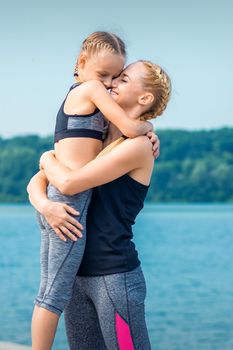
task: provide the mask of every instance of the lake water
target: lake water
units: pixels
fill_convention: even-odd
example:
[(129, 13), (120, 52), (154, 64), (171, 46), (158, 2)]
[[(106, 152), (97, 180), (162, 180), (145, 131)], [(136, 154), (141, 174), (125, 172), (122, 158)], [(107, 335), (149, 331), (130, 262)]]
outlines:
[[(153, 350), (233, 350), (233, 205), (153, 205), (147, 204), (137, 220), (134, 231), (136, 244), (138, 249), (147, 283), (146, 317)], [(39, 281), (39, 245), (40, 241), (39, 232), (34, 216), (34, 211), (30, 206), (18, 205), (0, 205), (0, 237), (1, 241), (0, 260), (0, 298), (1, 302), (0, 311), (0, 341), (8, 341), (25, 344), (30, 344), (30, 322), (33, 304), (33, 299), (37, 292)], [(62, 319), (56, 338), (54, 350), (68, 350), (64, 330), (64, 325)]]

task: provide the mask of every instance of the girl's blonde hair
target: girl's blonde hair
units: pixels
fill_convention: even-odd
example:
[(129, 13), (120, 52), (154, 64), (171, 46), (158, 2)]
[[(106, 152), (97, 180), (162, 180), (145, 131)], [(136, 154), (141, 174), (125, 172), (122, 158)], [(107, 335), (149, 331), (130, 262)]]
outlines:
[[(126, 57), (126, 50), (124, 42), (115, 34), (113, 33), (101, 31), (98, 31), (91, 34), (83, 41), (79, 57), (81, 53), (86, 53), (88, 57), (90, 57), (94, 55), (100, 51), (101, 50), (107, 50), (111, 53), (121, 55), (121, 56)], [(79, 56), (76, 63), (74, 72), (74, 76), (78, 76), (78, 64)]]
[(171, 91), (171, 82), (169, 77), (165, 71), (158, 65), (152, 63), (152, 62), (145, 60), (138, 60), (143, 63), (147, 71), (147, 73), (142, 79), (144, 89), (150, 92), (154, 95), (154, 101), (150, 109), (143, 114), (140, 119), (143, 120), (149, 120), (158, 116), (162, 114), (166, 107), (168, 103), (170, 97)]

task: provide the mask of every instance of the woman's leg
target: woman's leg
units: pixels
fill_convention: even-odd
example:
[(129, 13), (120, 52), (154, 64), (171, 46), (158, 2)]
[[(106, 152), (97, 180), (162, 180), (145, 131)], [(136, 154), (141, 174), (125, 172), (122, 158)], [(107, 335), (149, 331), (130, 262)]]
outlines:
[(66, 307), (64, 311), (66, 330), (70, 350), (107, 350), (101, 331), (100, 327), (97, 313), (94, 305), (92, 301), (86, 293), (86, 277), (77, 277), (74, 287), (74, 292), (72, 298)]
[(100, 325), (104, 340), (108, 350), (150, 350), (151, 348), (145, 320), (145, 308), (144, 304), (146, 293), (146, 289), (144, 277), (140, 267), (128, 272), (95, 277), (89, 277), (88, 282), (88, 292), (96, 308)]

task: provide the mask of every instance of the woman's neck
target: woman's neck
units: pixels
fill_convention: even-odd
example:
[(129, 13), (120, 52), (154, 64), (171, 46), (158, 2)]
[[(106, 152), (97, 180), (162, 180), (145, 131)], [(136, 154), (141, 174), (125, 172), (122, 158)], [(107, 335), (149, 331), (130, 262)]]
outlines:
[[(121, 131), (114, 125), (115, 124), (109, 123), (109, 125), (107, 137), (104, 142), (104, 147), (105, 147), (117, 139), (122, 136), (122, 135)], [(129, 118), (134, 119), (138, 119), (142, 112), (142, 110), (141, 106), (136, 106), (134, 107), (132, 109), (132, 107), (127, 110), (126, 108), (124, 109), (127, 114)]]
[(109, 123), (109, 125), (107, 137), (104, 141), (104, 147), (105, 147), (117, 139), (122, 136), (122, 135), (121, 131), (114, 125), (115, 124)]

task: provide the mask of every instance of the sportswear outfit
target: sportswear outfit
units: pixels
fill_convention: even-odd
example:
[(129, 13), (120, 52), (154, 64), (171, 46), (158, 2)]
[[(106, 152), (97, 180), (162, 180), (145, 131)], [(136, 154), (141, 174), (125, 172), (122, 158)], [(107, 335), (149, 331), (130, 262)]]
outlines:
[[(142, 184), (126, 174), (111, 182), (72, 196), (64, 196), (52, 185), (48, 185), (48, 197), (52, 200), (66, 203), (78, 210), (81, 214), (77, 218), (83, 225), (83, 238), (75, 242), (70, 240), (63, 242), (56, 234), (42, 215), (38, 214), (42, 234), (41, 251), (41, 283), (39, 293), (36, 299), (36, 304), (58, 314), (64, 310), (67, 335), (69, 344), (71, 350), (151, 350), (145, 319), (145, 306), (146, 286), (135, 246), (132, 240), (133, 236), (132, 227), (138, 214), (142, 208), (149, 187)], [(55, 142), (65, 137), (93, 137), (102, 140), (105, 127), (105, 123), (102, 115), (98, 110), (87, 116), (71, 116), (64, 113), (64, 101), (58, 113), (55, 134)]]
[[(38, 306), (43, 307), (59, 315), (61, 314), (65, 306), (72, 296), (73, 286), (77, 272), (83, 256), (86, 239), (86, 216), (92, 193), (91, 189), (85, 191), (72, 196), (64, 195), (50, 183), (47, 188), (47, 195), (50, 200), (66, 203), (80, 212), (80, 216), (76, 217), (83, 226), (82, 238), (77, 241), (73, 241), (68, 238), (66, 242), (62, 241), (41, 214), (37, 213), (37, 215), (41, 231), (41, 252), (40, 256), (41, 268), (41, 278), (39, 291), (35, 301)], [(72, 137), (87, 137), (102, 140), (106, 126), (102, 113), (97, 108), (93, 113), (86, 115), (69, 115), (64, 113), (64, 106), (67, 96), (66, 96), (57, 115), (54, 141), (58, 142), (62, 139)], [(70, 89), (70, 91), (79, 85), (74, 83)]]
[(64, 311), (67, 335), (69, 344), (71, 350), (151, 350), (145, 319), (145, 306), (146, 286), (135, 246), (132, 240), (133, 236), (132, 229), (135, 219), (142, 207), (149, 187), (142, 184), (125, 174), (116, 180), (93, 189), (93, 193), (87, 216), (87, 238), (85, 250), (82, 262), (80, 266), (74, 288), (74, 294)]

